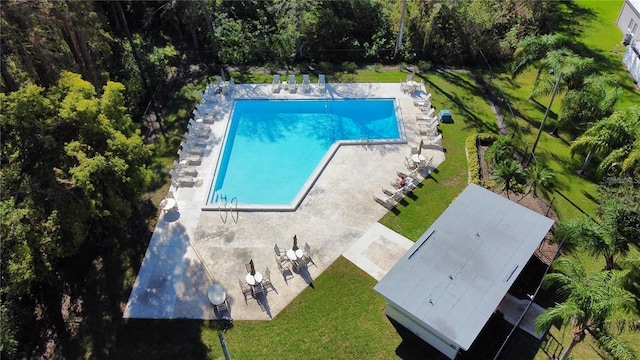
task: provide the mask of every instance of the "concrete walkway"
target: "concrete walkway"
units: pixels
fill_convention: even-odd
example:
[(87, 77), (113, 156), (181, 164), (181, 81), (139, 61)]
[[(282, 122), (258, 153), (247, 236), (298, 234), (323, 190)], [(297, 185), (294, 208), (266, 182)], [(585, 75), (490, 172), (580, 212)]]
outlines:
[[(313, 285), (313, 281), (342, 254), (378, 280), (413, 243), (376, 222), (388, 211), (373, 200), (373, 195), (395, 178), (397, 170), (404, 169), (404, 161), (412, 146), (417, 146), (420, 138), (414, 116), (420, 111), (412, 104), (415, 97), (401, 92), (399, 84), (328, 84), (326, 93), (272, 93), (270, 85), (239, 85), (235, 91), (217, 104), (217, 110), (223, 114), (222, 120), (211, 125), (212, 135), (208, 139), (207, 152), (198, 168), (200, 180), (192, 187), (172, 188), (178, 204), (178, 211), (166, 214), (161, 214), (124, 312), (124, 318), (177, 318), (214, 319), (227, 316), (243, 320), (269, 320), (275, 316), (304, 289)], [(206, 203), (234, 98), (357, 98), (396, 98), (407, 144), (365, 145), (344, 145), (339, 148), (295, 212), (246, 212), (232, 213), (200, 210)], [(274, 244), (282, 250), (291, 248), (293, 235), (297, 235), (299, 246), (309, 245), (314, 263), (285, 279), (276, 268)], [(258, 301), (251, 297), (244, 299), (238, 281), (246, 275), (245, 264), (252, 259), (258, 271), (270, 270), (273, 287)], [(207, 298), (207, 289), (215, 282), (223, 284), (231, 310), (222, 314), (215, 313)], [(436, 166), (445, 160), (442, 149), (424, 149), (423, 154), (433, 158), (432, 165)], [(414, 96), (426, 96), (424, 91)]]

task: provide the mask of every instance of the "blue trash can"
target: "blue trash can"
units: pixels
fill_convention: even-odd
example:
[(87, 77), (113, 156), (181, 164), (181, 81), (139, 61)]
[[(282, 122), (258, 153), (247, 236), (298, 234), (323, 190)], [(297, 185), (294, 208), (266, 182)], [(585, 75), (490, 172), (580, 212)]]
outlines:
[(451, 112), (450, 110), (440, 110), (438, 114), (438, 118), (441, 124), (442, 123), (454, 123)]

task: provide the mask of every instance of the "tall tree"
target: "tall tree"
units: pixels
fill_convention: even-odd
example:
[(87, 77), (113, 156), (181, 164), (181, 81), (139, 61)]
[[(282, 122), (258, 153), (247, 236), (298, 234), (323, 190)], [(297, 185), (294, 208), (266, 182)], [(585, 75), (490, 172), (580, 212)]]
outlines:
[(560, 360), (567, 359), (576, 345), (584, 340), (587, 335), (591, 334), (604, 350), (615, 349), (619, 359), (636, 359), (635, 354), (629, 345), (611, 335), (616, 331), (631, 325), (637, 315), (634, 314), (635, 302), (634, 296), (622, 287), (625, 274), (617, 272), (598, 272), (589, 275), (578, 258), (562, 257), (554, 261), (553, 265), (556, 272), (547, 274), (543, 280), (544, 286), (558, 286), (557, 294), (567, 299), (548, 309), (536, 319), (536, 327), (538, 331), (545, 331), (555, 324), (561, 323), (573, 327), (573, 334), (571, 342), (561, 355)]

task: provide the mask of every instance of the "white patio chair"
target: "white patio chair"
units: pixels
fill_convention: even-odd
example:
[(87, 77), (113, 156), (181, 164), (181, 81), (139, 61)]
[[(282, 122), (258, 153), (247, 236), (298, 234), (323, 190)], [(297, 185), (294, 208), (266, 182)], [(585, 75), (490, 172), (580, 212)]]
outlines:
[(410, 158), (406, 156), (405, 157), (405, 167), (406, 165), (407, 169), (412, 170), (416, 168), (417, 166), (417, 164)]
[(245, 280), (239, 279), (239, 284), (243, 295), (245, 300), (245, 304), (248, 304), (247, 300), (249, 295), (253, 296), (253, 292), (251, 287)]
[(297, 89), (297, 85), (295, 77), (295, 75), (289, 75), (288, 85), (288, 89), (290, 93), (295, 93)]
[(281, 87), (280, 77), (277, 73), (276, 75), (273, 75), (272, 89), (273, 93), (276, 93), (280, 91)]
[(227, 311), (229, 310), (229, 306), (226, 300), (226, 298), (221, 304), (215, 305), (214, 306), (215, 310), (219, 313), (220, 313), (223, 311)]
[(261, 283), (257, 283), (257, 284), (252, 286), (252, 292), (254, 297), (257, 298), (258, 295), (267, 293), (266, 292), (266, 290), (264, 287)]
[(323, 92), (326, 90), (325, 75), (323, 74), (319, 74), (318, 77), (318, 90), (319, 92)]
[(281, 273), (285, 281), (288, 285), (288, 283), (287, 279), (295, 277), (291, 269), (291, 264), (290, 260), (285, 257), (287, 256), (281, 256), (275, 255), (275, 259), (278, 269)]
[(303, 260), (306, 264), (311, 263), (316, 267), (317, 267), (311, 256), (311, 249), (308, 243), (305, 242), (304, 250), (303, 255)]
[(307, 74), (303, 74), (303, 82), (302, 87), (304, 92), (307, 92), (311, 90), (310, 83), (309, 75)]
[(261, 283), (265, 290), (265, 292), (268, 291), (268, 287), (272, 288), (277, 294), (277, 291), (270, 279), (270, 271), (268, 267), (267, 267), (263, 273), (262, 281)]

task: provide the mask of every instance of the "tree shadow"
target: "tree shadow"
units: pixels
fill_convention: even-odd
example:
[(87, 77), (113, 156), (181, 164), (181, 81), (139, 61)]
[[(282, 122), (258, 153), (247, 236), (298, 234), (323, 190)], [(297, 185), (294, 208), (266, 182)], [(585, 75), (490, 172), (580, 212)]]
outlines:
[[(421, 77), (425, 83), (425, 87), (429, 83), (429, 87), (437, 90), (442, 95), (458, 107), (459, 110), (464, 113), (464, 116), (467, 128), (472, 128), (481, 131), (486, 131), (490, 132), (497, 131), (497, 124), (493, 123), (496, 126), (489, 126), (478, 117), (464, 102), (457, 94), (449, 93), (439, 86), (425, 77)], [(439, 69), (434, 72), (448, 82), (469, 92), (472, 96), (484, 99), (485, 98), (484, 94), (480, 89), (477, 84), (471, 82), (465, 79), (451, 71)]]

